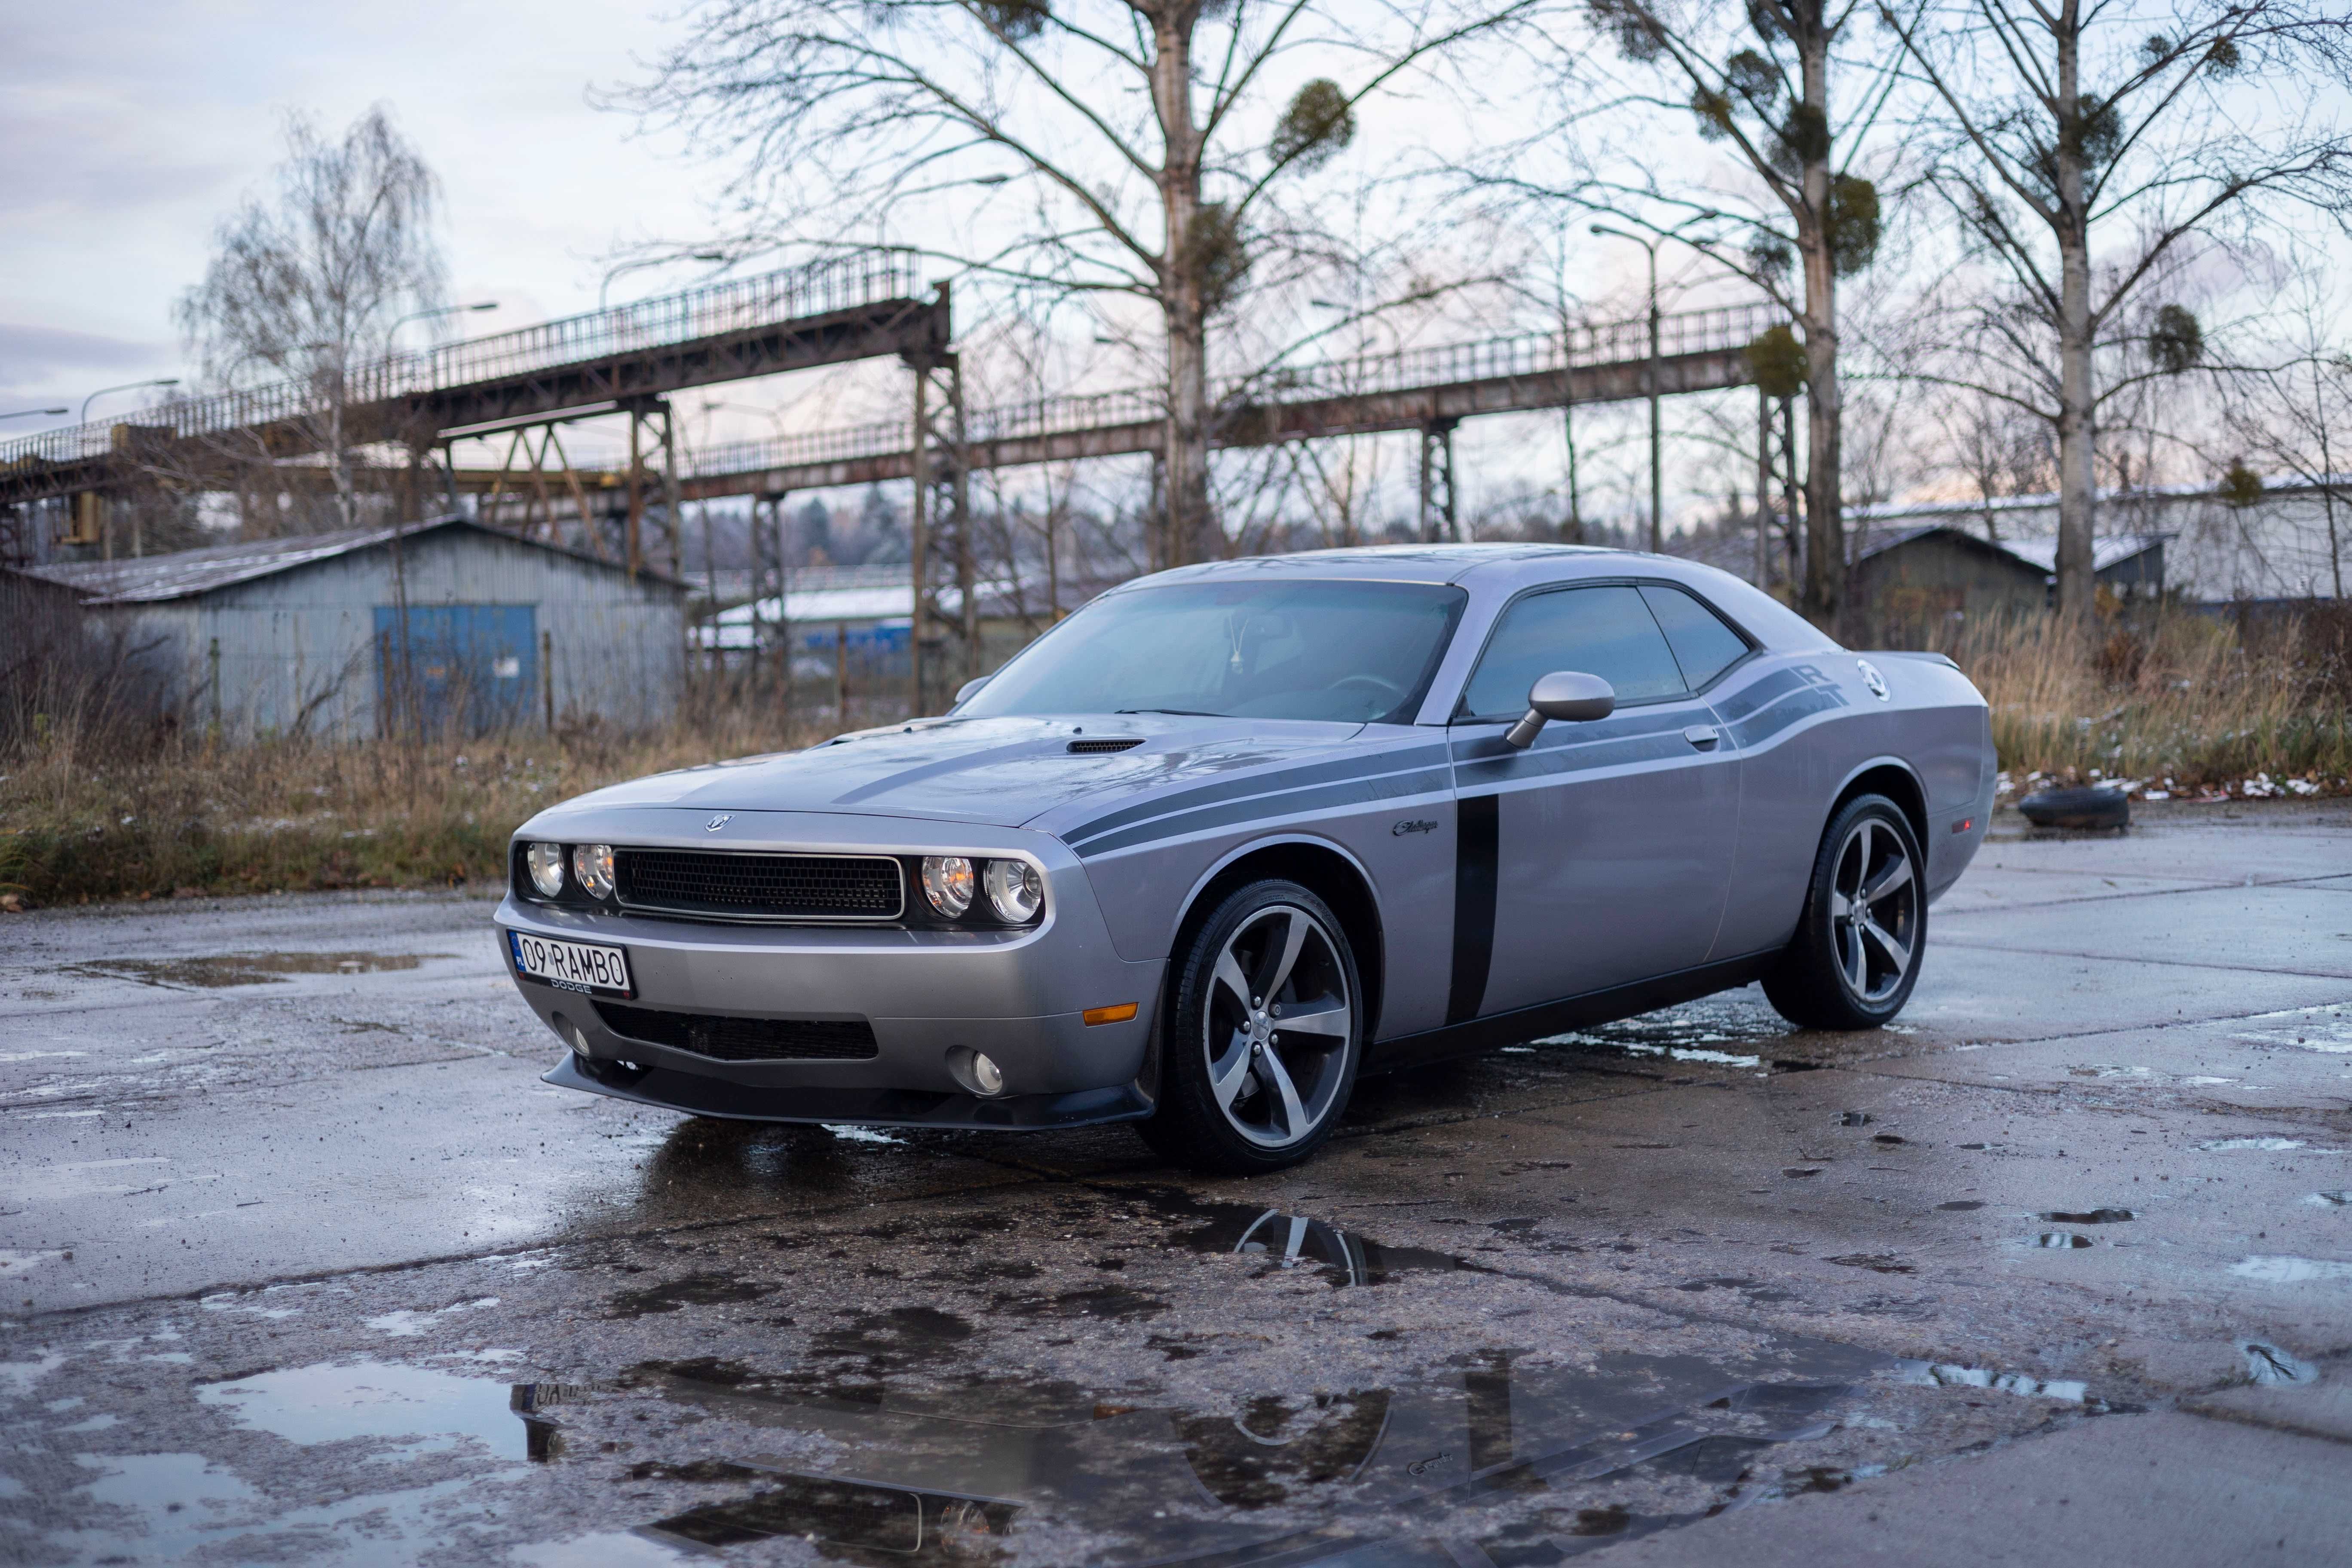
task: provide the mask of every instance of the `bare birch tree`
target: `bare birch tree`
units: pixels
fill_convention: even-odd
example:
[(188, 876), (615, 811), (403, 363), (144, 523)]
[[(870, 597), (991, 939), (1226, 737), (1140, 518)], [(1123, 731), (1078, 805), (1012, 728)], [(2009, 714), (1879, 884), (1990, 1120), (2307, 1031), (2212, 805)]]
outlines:
[(1145, 300), (1160, 314), (1167, 401), (1164, 512), (1154, 564), (1177, 564), (1208, 547), (1211, 522), (1209, 330), (1286, 240), (1285, 199), (1299, 181), (1351, 142), (1370, 100), (1434, 72), (1456, 47), (1534, 15), (1537, 0), (704, 0), (691, 10), (688, 36), (619, 103), (743, 163), (731, 189), (750, 231), (740, 246), (906, 244), (982, 275), (1066, 297)]
[(1932, 101), (1928, 122), (1943, 138), (1934, 180), (1978, 253), (1997, 262), (2013, 284), (1967, 329), (1980, 352), (2004, 350), (2041, 389), (2019, 404), (2048, 420), (2056, 433), (2059, 508), (2057, 562), (2059, 609), (2088, 625), (2095, 591), (2093, 555), (2098, 407), (2114, 387), (2100, 385), (2102, 339), (2137, 339), (2141, 361), (2126, 374), (2176, 374), (2198, 359), (2200, 328), (2186, 308), (2146, 296), (2186, 243), (2299, 206), (2352, 218), (2352, 138), (2343, 123), (2343, 84), (2352, 73), (2352, 22), (2330, 0), (1935, 0), (1920, 12), (1881, 5), (1879, 15)]
[(1676, 169), (1650, 143), (1631, 158), (1633, 176), (1598, 173), (1562, 194), (1687, 244), (1778, 299), (1801, 331), (1807, 404), (1807, 563), (1801, 606), (1824, 626), (1837, 618), (1845, 574), (1838, 284), (1868, 268), (1878, 248), (1882, 223), (1878, 190), (1857, 162), (1890, 78), (1844, 58), (1853, 6), (1820, 0), (1587, 0), (1587, 14), (1637, 72), (1622, 94), (1606, 95), (1596, 113), (1620, 119), (1628, 102), (1694, 123), (1700, 136), (1724, 146), (1754, 184), (1755, 201), (1745, 213), (1693, 169)]
[(397, 433), (353, 429), (350, 385), (356, 368), (383, 357), (402, 315), (437, 306), (446, 276), (434, 231), (438, 180), (379, 103), (334, 140), (299, 112), (286, 121), (286, 153), (268, 194), (252, 196), (220, 226), (205, 276), (177, 302), (176, 318), (212, 384), (229, 389), (289, 382), (308, 391), (306, 405), (283, 422), (296, 431), (289, 450), (265, 447), (235, 456), (265, 461), (299, 453), (322, 458), (341, 527), (356, 527), (361, 510), (352, 447)]

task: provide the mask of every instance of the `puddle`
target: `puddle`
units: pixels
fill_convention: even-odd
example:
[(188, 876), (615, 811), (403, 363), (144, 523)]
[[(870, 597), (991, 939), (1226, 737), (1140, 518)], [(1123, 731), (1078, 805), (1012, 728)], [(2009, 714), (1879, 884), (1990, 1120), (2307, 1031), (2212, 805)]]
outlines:
[(807, 1393), (796, 1379), (721, 1362), (646, 1363), (605, 1384), (516, 1386), (513, 1411), (562, 1432), (553, 1452), (593, 1453), (605, 1435), (663, 1442), (662, 1409), (693, 1447), (673, 1459), (638, 1460), (625, 1472), (647, 1514), (643, 1537), (710, 1550), (802, 1538), (826, 1558), (883, 1562), (1421, 1562), (1428, 1535), (1478, 1542), (1491, 1563), (1550, 1563), (1596, 1544), (1702, 1518), (1760, 1486), (1765, 1496), (1819, 1487), (1801, 1451), (1766, 1469), (1763, 1455), (1827, 1436), (1854, 1384), (1896, 1365), (1874, 1352), (1812, 1341), (1768, 1340), (1744, 1358), (1602, 1355), (1590, 1370), (1524, 1365), (1498, 1352), (1423, 1379), (1309, 1394), (1242, 1394), (1224, 1405), (1178, 1409), (1058, 1384), (925, 1382), (915, 1392), (877, 1386), (862, 1401)]
[(508, 1383), (463, 1377), (432, 1368), (362, 1361), (345, 1365), (325, 1364), (268, 1371), (196, 1389), (197, 1403), (222, 1410), (238, 1424), (304, 1446), (366, 1439), (399, 1443), (398, 1457), (460, 1448), (469, 1441), (495, 1458), (520, 1460), (529, 1458), (525, 1431), (511, 1411)]
[(2246, 1363), (2249, 1379), (2256, 1384), (2305, 1384), (2318, 1381), (2320, 1374), (2318, 1368), (2299, 1359), (2277, 1346), (2262, 1342), (2247, 1342), (2241, 1346)]
[(2352, 1262), (2287, 1256), (2248, 1256), (2231, 1267), (2230, 1273), (2238, 1278), (2267, 1283), (2295, 1283), (2352, 1280)]
[(1893, 1374), (1897, 1382), (1922, 1386), (1989, 1389), (2027, 1397), (2041, 1397), (2078, 1404), (2086, 1403), (2087, 1384), (2079, 1380), (2042, 1380), (2021, 1373), (1998, 1373), (1989, 1369), (1949, 1363), (1937, 1363), (1906, 1359), (1898, 1362)]
[(2210, 1141), (2197, 1146), (2203, 1152), (2254, 1151), (2284, 1152), (2305, 1148), (2305, 1141), (2276, 1137), (2240, 1137)]
[(1388, 1246), (1365, 1239), (1324, 1220), (1253, 1205), (1203, 1202), (1172, 1188), (1129, 1194), (1182, 1228), (1169, 1242), (1195, 1252), (1261, 1258), (1280, 1269), (1305, 1268), (1319, 1270), (1335, 1287), (1378, 1285), (1401, 1273), (1460, 1271), (1476, 1267), (1464, 1258), (1431, 1249)]
[(2063, 1231), (2042, 1232), (2035, 1239), (2034, 1247), (2044, 1249), (2072, 1249), (2087, 1248), (2095, 1245), (2091, 1237), (2076, 1233)]
[(2045, 1223), (2059, 1225), (2088, 1225), (2093, 1226), (2130, 1222), (2137, 1218), (2134, 1210), (2105, 1206), (2086, 1211), (2071, 1211), (2054, 1210), (2042, 1213), (2036, 1216)]
[(68, 972), (100, 977), (121, 978), (163, 987), (219, 988), (282, 983), (287, 976), (301, 974), (355, 974), (414, 970), (425, 961), (455, 957), (445, 953), (280, 952), (219, 955), (168, 959), (113, 959), (91, 961), (68, 966)]
[(634, 1319), (676, 1311), (688, 1306), (736, 1303), (758, 1300), (772, 1293), (774, 1288), (722, 1273), (698, 1273), (679, 1277), (643, 1289), (621, 1293), (611, 1299), (606, 1316), (615, 1319)]
[(1719, 1002), (1698, 1002), (1587, 1029), (1542, 1037), (1528, 1043), (1533, 1047), (1553, 1047), (1631, 1058), (1663, 1059), (1755, 1069), (1764, 1066), (1761, 1055), (1731, 1048), (1753, 1041), (1785, 1039), (1790, 1030), (1776, 1017), (1757, 1016), (1745, 1009), (1731, 1009)]
[(2255, 1044), (2293, 1047), (2331, 1054), (2352, 1054), (2352, 1005), (2337, 1004), (2259, 1015), (2247, 1022), (2271, 1026), (2235, 1033), (2231, 1038)]

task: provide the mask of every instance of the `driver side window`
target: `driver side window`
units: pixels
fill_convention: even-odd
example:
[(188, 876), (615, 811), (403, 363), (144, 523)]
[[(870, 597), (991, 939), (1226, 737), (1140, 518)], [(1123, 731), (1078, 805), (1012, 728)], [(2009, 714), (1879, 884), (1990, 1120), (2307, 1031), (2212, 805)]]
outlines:
[(1627, 584), (1547, 591), (1523, 599), (1507, 610), (1469, 682), (1456, 718), (1514, 719), (1525, 711), (1529, 689), (1538, 678), (1552, 671), (1577, 671), (1599, 676), (1612, 685), (1620, 706), (1680, 695), (1686, 689), (1681, 670), (1656, 620), (1638, 590)]

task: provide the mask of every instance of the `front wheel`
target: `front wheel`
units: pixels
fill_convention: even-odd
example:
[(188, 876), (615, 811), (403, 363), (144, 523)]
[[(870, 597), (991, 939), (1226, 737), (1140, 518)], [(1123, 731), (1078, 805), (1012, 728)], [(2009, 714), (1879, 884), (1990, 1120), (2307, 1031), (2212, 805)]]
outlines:
[(1358, 967), (1338, 920), (1313, 892), (1296, 883), (1272, 879), (1246, 886), (1224, 899), (1177, 956), (1166, 1037), (1168, 1043), (1159, 1109), (1137, 1129), (1161, 1156), (1202, 1171), (1243, 1175), (1276, 1170), (1302, 1162), (1328, 1138), (1351, 1095), (1360, 1063), (1364, 1024)]
[(1799, 1026), (1843, 1030), (1875, 1028), (1891, 1021), (1902, 1010), (1916, 983), (1924, 949), (1927, 909), (1923, 858), (1907, 818), (1891, 799), (1865, 794), (1842, 806), (1822, 837), (1800, 926), (1789, 948), (1762, 982), (1768, 998), (1780, 1014)]

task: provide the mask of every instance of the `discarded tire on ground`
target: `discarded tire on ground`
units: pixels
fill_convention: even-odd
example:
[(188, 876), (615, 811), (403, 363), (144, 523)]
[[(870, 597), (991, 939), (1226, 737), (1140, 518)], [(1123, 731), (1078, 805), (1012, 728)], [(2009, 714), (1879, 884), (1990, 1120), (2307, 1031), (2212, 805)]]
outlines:
[(2105, 786), (2042, 790), (2019, 800), (2018, 809), (2033, 826), (2074, 830), (2102, 830), (2126, 827), (2129, 821), (2128, 798), (2123, 791)]

